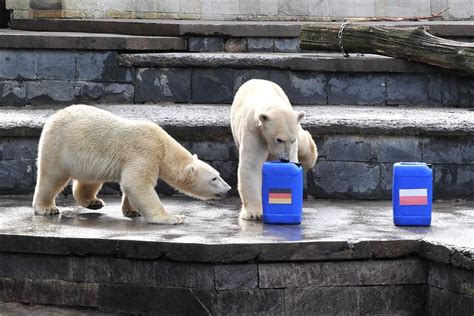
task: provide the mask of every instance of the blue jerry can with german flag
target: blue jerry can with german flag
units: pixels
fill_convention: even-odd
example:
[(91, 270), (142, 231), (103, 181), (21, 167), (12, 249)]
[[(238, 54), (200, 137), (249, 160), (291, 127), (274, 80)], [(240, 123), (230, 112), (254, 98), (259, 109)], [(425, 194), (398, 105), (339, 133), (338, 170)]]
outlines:
[(263, 166), (262, 175), (262, 200), (263, 222), (267, 224), (300, 224), (302, 220), (303, 190), (303, 169), (300, 164), (288, 162), (265, 162)]

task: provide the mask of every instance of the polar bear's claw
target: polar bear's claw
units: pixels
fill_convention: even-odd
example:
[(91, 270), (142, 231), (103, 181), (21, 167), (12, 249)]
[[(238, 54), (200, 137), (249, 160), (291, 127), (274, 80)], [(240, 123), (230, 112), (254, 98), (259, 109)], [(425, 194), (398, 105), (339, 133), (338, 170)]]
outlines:
[(183, 215), (176, 215), (156, 216), (156, 215), (145, 219), (147, 220), (145, 221), (150, 224), (170, 224), (172, 225), (183, 224), (185, 220), (185, 216)]
[(94, 210), (101, 209), (105, 204), (102, 200), (98, 199), (90, 202), (86, 208)]
[(261, 220), (262, 218), (262, 213), (257, 211), (250, 211), (243, 209), (240, 214), (240, 218), (244, 220), (255, 221)]
[(141, 215), (138, 211), (131, 209), (125, 209), (127, 210), (123, 210), (123, 215), (127, 217), (140, 217)]
[(47, 207), (45, 208), (39, 209), (35, 209), (35, 214), (38, 215), (55, 215), (59, 214), (59, 209), (56, 207)]

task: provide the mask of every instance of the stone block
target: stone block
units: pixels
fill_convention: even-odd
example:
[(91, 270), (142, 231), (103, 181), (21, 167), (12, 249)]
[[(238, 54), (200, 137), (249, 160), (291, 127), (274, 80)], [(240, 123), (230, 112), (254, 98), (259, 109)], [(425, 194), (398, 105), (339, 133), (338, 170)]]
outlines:
[(7, 106), (21, 106), (26, 104), (26, 90), (25, 83), (20, 81), (0, 81), (0, 104)]
[(208, 141), (185, 141), (180, 143), (193, 154), (197, 154), (199, 158), (208, 161), (219, 161), (238, 160), (238, 151), (236, 147), (233, 139), (227, 138), (224, 142)]
[(386, 103), (390, 105), (429, 105), (429, 85), (428, 76), (421, 74), (414, 74), (410, 75), (406, 74), (387, 74), (386, 85)]
[(455, 106), (459, 106), (460, 102), (460, 96), (459, 91), (458, 78), (453, 75), (437, 74), (428, 74), (429, 82), (428, 88), (429, 98), (429, 105)]
[(428, 279), (428, 285), (441, 289), (443, 289), (457, 293), (457, 294), (468, 295), (472, 296), (474, 299), (474, 273), (469, 270), (453, 267), (449, 265), (433, 262), (431, 262), (430, 265)]
[(310, 7), (309, 8), (310, 1), (308, 0), (301, 0), (299, 1), (278, 1), (279, 6), (278, 10), (278, 14), (280, 15), (293, 16), (305, 16), (308, 14)]
[(380, 190), (381, 198), (386, 199), (391, 199), (392, 197), (392, 193), (393, 171), (393, 163), (381, 163), (380, 165), (381, 179), (381, 185)]
[(473, 80), (468, 79), (463, 76), (458, 77), (459, 100), (459, 105), (462, 107), (466, 107), (470, 108), (474, 107), (474, 84)]
[(248, 38), (247, 43), (247, 48), (249, 52), (272, 52), (273, 50), (274, 42), (273, 38)]
[(217, 265), (215, 268), (215, 289), (220, 290), (249, 289), (258, 288), (259, 276), (257, 266), (256, 264), (238, 264), (236, 265)]
[(192, 102), (204, 104), (207, 103), (231, 103), (233, 99), (233, 73), (231, 69), (217, 68), (219, 69), (194, 69), (192, 76)]
[(36, 52), (32, 51), (7, 50), (3, 49), (0, 52), (0, 78), (7, 79), (15, 79), (19, 80), (26, 79), (36, 79)]
[(26, 160), (8, 160), (0, 161), (0, 194), (15, 193), (15, 194), (28, 193), (32, 192), (34, 188), (35, 178), (35, 172), (36, 168), (35, 164), (35, 160), (24, 159)]
[(245, 38), (230, 38), (224, 41), (224, 51), (237, 53), (238, 52), (246, 52), (247, 50), (247, 39)]
[(427, 304), (426, 303), (427, 308), (426, 312), (430, 315), (438, 316), (451, 315), (472, 315), (474, 310), (474, 297), (469, 295), (462, 295), (451, 292), (446, 290), (431, 286), (429, 289), (429, 298)]
[(328, 75), (328, 104), (350, 104), (373, 105), (383, 105), (385, 101), (385, 76), (381, 75), (359, 74), (336, 74), (332, 75)]
[[(275, 38), (274, 41), (274, 51), (276, 52), (287, 53), (291, 53), (300, 52), (301, 50), (299, 46), (299, 38)], [(291, 3), (289, 2), (284, 2), (287, 3)]]
[(270, 76), (269, 80), (279, 84), (287, 95), (291, 103), (295, 105), (298, 104), (326, 104), (326, 94), (325, 90), (326, 80), (326, 76), (320, 73), (316, 73), (299, 71), (289, 71), (273, 70), (269, 72)]
[(471, 137), (454, 137), (450, 138), (444, 137), (446, 138), (426, 138), (423, 142), (423, 160), (430, 163), (439, 164), (474, 164), (474, 139)]
[(275, 315), (280, 315), (284, 314), (285, 302), (284, 290), (264, 290), (252, 289), (250, 290), (235, 290), (217, 291), (216, 309), (216, 314), (223, 315), (239, 315), (248, 314), (254, 315), (258, 314)]
[(338, 19), (355, 16), (354, 15), (355, 11), (355, 7), (359, 4), (352, 2), (348, 2), (344, 0), (328, 0), (327, 3), (328, 1), (329, 16), (335, 18), (340, 18)]
[(94, 308), (98, 306), (98, 285), (93, 283), (82, 283), (68, 282), (56, 280), (42, 280), (20, 279), (0, 278), (0, 299), (7, 301), (18, 302), (30, 304), (58, 305), (65, 306), (87, 307)]
[(77, 54), (76, 52), (62, 51), (39, 51), (37, 57), (36, 79), (57, 80), (76, 80), (76, 62)]
[(59, 81), (32, 81), (26, 83), (27, 99), (27, 103), (34, 105), (66, 104), (70, 104), (75, 103), (82, 87), (77, 82)]
[(215, 300), (215, 295), (213, 291), (209, 290), (201, 290), (181, 288), (163, 287), (148, 287), (132, 285), (101, 284), (99, 288), (99, 309), (101, 312), (114, 313), (155, 314), (172, 314), (207, 315), (212, 314)]
[(409, 259), (405, 260), (354, 261), (301, 263), (259, 264), (259, 284), (260, 288), (288, 288), (344, 286), (353, 286), (399, 284), (422, 284), (426, 283), (426, 278), (425, 267), (422, 261), (417, 259)]
[(384, 286), (362, 287), (360, 290), (360, 314), (403, 314), (422, 315), (424, 311), (425, 298), (426, 296), (425, 285), (400, 285), (396, 286)]
[(62, 0), (30, 0), (30, 8), (34, 10), (59, 10), (63, 8)]
[(235, 94), (242, 84), (252, 79), (259, 79), (272, 80), (271, 76), (273, 71), (269, 70), (234, 70), (233, 73), (233, 84), (234, 82), (233, 91), (234, 95)]
[(189, 37), (188, 42), (188, 50), (191, 52), (219, 52), (224, 51), (224, 43), (223, 38), (219, 37)]
[(417, 137), (392, 137), (389, 136), (385, 137), (377, 137), (377, 161), (382, 162), (389, 162), (414, 161), (421, 161), (422, 152), (421, 148), (422, 146), (421, 142), (422, 142), (421, 138)]
[(46, 256), (25, 254), (3, 253), (0, 256), (0, 260), (2, 263), (0, 266), (0, 277), (19, 279), (45, 279), (68, 280), (71, 271), (69, 258), (64, 256)]
[(80, 94), (77, 96), (78, 102), (91, 103), (134, 103), (134, 87), (132, 84), (124, 83), (110, 83), (88, 82), (77, 82), (80, 87)]
[(327, 197), (336, 198), (375, 199), (380, 197), (380, 164), (353, 162), (325, 161), (322, 160), (317, 163), (313, 173), (313, 181), (315, 185), (315, 193), (317, 197), (323, 198)]
[(117, 62), (118, 52), (79, 52), (77, 59), (78, 80), (97, 81), (129, 82), (133, 82), (134, 72), (134, 68), (119, 67)]
[(474, 197), (474, 192), (472, 188), (474, 187), (474, 165), (447, 165), (442, 164), (433, 166), (434, 174), (434, 199), (451, 199), (455, 198), (472, 200)]
[(359, 289), (355, 287), (312, 287), (308, 288), (295, 288), (285, 289), (285, 315), (331, 315), (359, 315), (359, 304), (358, 299), (359, 293)]
[[(188, 69), (165, 69), (143, 68), (138, 70), (135, 83), (135, 100), (137, 103), (152, 102), (170, 102), (185, 103), (191, 101), (191, 78), (192, 70)], [(212, 91), (207, 88), (205, 91)]]
[(31, 159), (33, 160), (37, 158), (38, 146), (38, 139), (30, 138), (2, 138), (3, 156), (3, 160), (16, 160)]
[(187, 264), (164, 262), (155, 262), (153, 278), (155, 282), (155, 286), (162, 287), (175, 287), (192, 288), (206, 290), (215, 290), (215, 283), (214, 268), (212, 265), (192, 263)]

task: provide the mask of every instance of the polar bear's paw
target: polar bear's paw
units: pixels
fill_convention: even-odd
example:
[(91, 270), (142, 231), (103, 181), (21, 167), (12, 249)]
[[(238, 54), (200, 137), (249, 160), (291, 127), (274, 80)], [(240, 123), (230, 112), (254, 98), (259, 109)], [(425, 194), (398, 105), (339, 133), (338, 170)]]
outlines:
[(252, 210), (244, 208), (243, 207), (240, 214), (240, 218), (244, 220), (255, 221), (257, 221), (262, 220), (262, 213), (261, 209), (257, 210)]
[(105, 202), (104, 201), (100, 199), (96, 199), (89, 202), (89, 203), (86, 207), (86, 208), (94, 210), (100, 209), (105, 206)]
[(150, 224), (165, 224), (170, 225), (183, 224), (185, 220), (185, 216), (183, 215), (168, 215), (164, 216), (157, 215), (146, 218), (146, 222)]
[(126, 208), (127, 209), (122, 209), (123, 215), (127, 217), (140, 217), (141, 215), (138, 211), (134, 209)]
[(40, 209), (35, 208), (35, 214), (38, 215), (55, 215), (59, 214), (59, 210), (58, 208), (54, 206), (55, 207), (51, 207), (39, 208)]

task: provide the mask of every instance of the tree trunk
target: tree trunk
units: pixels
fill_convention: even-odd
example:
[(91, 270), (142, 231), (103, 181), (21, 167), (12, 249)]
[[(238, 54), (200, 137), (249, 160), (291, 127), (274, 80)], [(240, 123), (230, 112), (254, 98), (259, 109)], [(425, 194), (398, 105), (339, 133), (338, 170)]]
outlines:
[(300, 47), (305, 50), (334, 50), (341, 51), (340, 42), (347, 53), (373, 53), (425, 63), (451, 69), (455, 69), (474, 74), (474, 44), (454, 41), (441, 38), (429, 34), (425, 27), (413, 28), (400, 28), (362, 25), (358, 24), (346, 24), (342, 33), (342, 41), (337, 38), (342, 26), (326, 24), (307, 24), (302, 27), (300, 38)]

